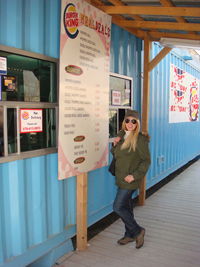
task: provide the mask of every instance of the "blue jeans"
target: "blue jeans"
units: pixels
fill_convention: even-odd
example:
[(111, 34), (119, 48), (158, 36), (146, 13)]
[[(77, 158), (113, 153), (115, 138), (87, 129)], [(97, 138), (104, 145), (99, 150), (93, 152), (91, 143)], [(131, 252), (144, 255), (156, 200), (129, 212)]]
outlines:
[(134, 238), (138, 236), (141, 232), (142, 228), (139, 226), (134, 218), (133, 209), (133, 205), (132, 196), (134, 192), (134, 190), (128, 190), (120, 188), (119, 188), (113, 205), (113, 209), (120, 217), (124, 223), (125, 225), (125, 236), (127, 236), (131, 238)]

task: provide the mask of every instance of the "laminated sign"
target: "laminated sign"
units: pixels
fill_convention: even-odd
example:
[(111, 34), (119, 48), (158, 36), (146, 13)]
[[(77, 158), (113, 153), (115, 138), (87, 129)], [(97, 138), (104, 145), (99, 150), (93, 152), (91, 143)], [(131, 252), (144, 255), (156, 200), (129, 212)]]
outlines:
[(109, 108), (109, 78), (110, 56), (110, 47), (111, 17), (84, 1), (75, 0), (70, 2), (62, 1), (61, 10), (60, 56), (60, 72), (59, 95), (59, 127), (58, 150), (58, 179), (61, 180), (108, 165), (109, 124), (108, 120)]

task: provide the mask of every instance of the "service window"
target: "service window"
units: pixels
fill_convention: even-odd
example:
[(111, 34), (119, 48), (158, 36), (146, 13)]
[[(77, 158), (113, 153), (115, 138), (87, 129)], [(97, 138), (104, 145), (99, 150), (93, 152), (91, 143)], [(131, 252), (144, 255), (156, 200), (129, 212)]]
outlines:
[(3, 108), (4, 107), (0, 106), (0, 157), (4, 155), (4, 146), (3, 131)]
[[(52, 58), (37, 54), (17, 49), (14, 49), (0, 45), (0, 158), (0, 162), (4, 162), (17, 159), (29, 157), (38, 155), (34, 152), (35, 150), (39, 155), (53, 153), (44, 149), (54, 148), (56, 153), (56, 134), (57, 90), (57, 77), (58, 59)], [(23, 124), (23, 129), (21, 128)]]
[(111, 138), (116, 137), (118, 132), (121, 128), (125, 113), (128, 109), (131, 109), (132, 105), (131, 99), (132, 95), (132, 78), (130, 77), (125, 76), (112, 73), (110, 73), (109, 95), (109, 138)]

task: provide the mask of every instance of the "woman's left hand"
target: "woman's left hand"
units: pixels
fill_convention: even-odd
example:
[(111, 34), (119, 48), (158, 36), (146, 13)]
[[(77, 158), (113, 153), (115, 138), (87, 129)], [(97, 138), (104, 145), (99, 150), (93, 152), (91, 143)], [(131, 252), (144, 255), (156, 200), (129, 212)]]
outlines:
[(133, 175), (127, 175), (124, 179), (126, 182), (131, 183), (133, 180), (134, 182), (134, 178)]

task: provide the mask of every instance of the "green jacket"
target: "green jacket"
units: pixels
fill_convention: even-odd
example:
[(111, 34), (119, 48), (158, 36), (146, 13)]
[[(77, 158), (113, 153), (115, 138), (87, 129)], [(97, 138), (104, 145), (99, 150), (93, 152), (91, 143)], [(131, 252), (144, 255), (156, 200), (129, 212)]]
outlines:
[[(148, 170), (151, 162), (151, 158), (148, 144), (147, 139), (145, 136), (140, 133), (139, 132), (135, 153), (132, 149), (129, 153), (129, 148), (121, 150), (122, 143), (123, 145), (125, 132), (121, 130), (118, 135), (121, 139), (119, 143), (114, 147), (112, 147), (111, 152), (115, 157), (116, 160), (115, 165), (115, 171), (116, 181), (115, 183), (118, 187), (129, 190), (135, 190), (139, 188), (142, 182), (143, 177), (144, 177)], [(129, 174), (133, 175), (134, 179), (131, 183), (127, 183), (124, 179)]]

